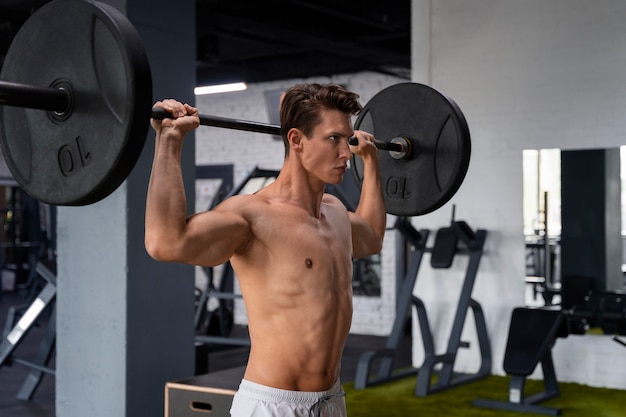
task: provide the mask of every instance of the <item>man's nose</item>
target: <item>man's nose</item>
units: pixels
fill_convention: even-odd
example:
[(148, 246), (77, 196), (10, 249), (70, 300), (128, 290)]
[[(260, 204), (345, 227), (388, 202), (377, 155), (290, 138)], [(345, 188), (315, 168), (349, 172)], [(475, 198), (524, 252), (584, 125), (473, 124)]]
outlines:
[(352, 154), (348, 141), (346, 140), (347, 141), (342, 141), (342, 145), (340, 149), (340, 157), (347, 160), (351, 158)]

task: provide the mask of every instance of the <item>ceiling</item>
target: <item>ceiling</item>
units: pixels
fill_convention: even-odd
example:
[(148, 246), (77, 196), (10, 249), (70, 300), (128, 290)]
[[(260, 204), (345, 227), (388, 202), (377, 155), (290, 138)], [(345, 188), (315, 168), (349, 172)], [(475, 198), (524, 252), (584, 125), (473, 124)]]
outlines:
[[(259, 82), (368, 71), (399, 76), (408, 80), (410, 76), (410, 0), (349, 0), (196, 0), (197, 64), (197, 84), (210, 84), (234, 81)], [(0, 0), (0, 64), (14, 35), (30, 14), (47, 1), (27, 0)]]

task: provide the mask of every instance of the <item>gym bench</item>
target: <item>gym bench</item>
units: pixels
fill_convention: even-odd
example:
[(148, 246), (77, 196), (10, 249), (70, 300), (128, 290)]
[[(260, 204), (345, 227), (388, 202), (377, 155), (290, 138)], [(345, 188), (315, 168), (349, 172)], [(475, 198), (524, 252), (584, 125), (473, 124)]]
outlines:
[[(561, 408), (549, 407), (537, 404), (560, 395), (557, 378), (554, 368), (551, 350), (557, 337), (567, 337), (569, 333), (569, 323), (565, 315), (561, 310), (538, 309), (518, 307), (513, 310), (511, 320), (503, 367), (505, 371), (511, 378), (509, 388), (508, 402), (486, 399), (474, 399), (473, 406), (557, 416), (561, 414)], [(524, 386), (527, 378), (534, 370), (541, 361), (544, 381), (544, 391), (526, 397)]]

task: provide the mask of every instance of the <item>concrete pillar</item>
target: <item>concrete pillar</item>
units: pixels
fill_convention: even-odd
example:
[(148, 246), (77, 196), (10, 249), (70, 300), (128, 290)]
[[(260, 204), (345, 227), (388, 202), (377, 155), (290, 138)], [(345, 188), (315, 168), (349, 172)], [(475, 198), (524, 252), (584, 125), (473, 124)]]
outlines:
[(411, 23), (412, 38), (411, 53), (411, 81), (429, 85), (432, 83), (432, 75), (431, 71), (432, 65), (432, 41), (431, 37), (432, 33), (432, 4), (431, 0), (411, 0)]
[[(129, 177), (118, 190), (102, 201), (86, 207), (59, 207), (58, 212), (58, 255), (56, 415), (60, 417), (88, 416), (93, 417), (164, 416), (163, 394), (165, 382), (192, 376), (194, 368), (193, 291), (193, 267), (158, 263), (148, 256), (143, 245), (145, 199), (153, 152), (154, 134), (150, 131), (142, 156)], [(154, 88), (153, 98), (176, 97), (193, 104), (193, 88), (195, 84), (195, 3), (189, 0), (177, 2), (128, 0), (110, 3), (128, 16), (140, 33), (149, 57)], [(191, 137), (185, 144), (183, 160), (190, 207), (194, 208), (193, 189), (195, 153), (194, 141)]]

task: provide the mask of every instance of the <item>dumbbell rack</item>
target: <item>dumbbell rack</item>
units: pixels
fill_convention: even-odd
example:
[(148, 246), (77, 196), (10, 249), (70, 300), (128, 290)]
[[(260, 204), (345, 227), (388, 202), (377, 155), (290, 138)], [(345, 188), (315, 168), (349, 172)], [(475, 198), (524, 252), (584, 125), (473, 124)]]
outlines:
[[(415, 395), (419, 397), (471, 382), (489, 375), (491, 368), (491, 351), (483, 312), (479, 303), (471, 298), (471, 294), (487, 234), (486, 230), (472, 231), (466, 223), (453, 221), (451, 227), (445, 229), (456, 235), (450, 255), (463, 254), (470, 256), (446, 352), (440, 355), (435, 354), (433, 337), (424, 303), (417, 297), (412, 294), (421, 262), (424, 253), (433, 252), (433, 248), (428, 248), (426, 244), (429, 233), (428, 229), (417, 231), (406, 218), (398, 218), (395, 227), (412, 246), (409, 265), (398, 294), (396, 316), (391, 333), (383, 350), (366, 352), (361, 357), (357, 366), (354, 389), (362, 389), (417, 374)], [(425, 357), (421, 367), (394, 371), (393, 366), (408, 310), (411, 305), (416, 309), (423, 343)], [(471, 307), (474, 316), (481, 358), (481, 364), (477, 373), (467, 374), (454, 373), (454, 365), (459, 348), (469, 348), (469, 343), (460, 340), (467, 313)], [(436, 365), (441, 365), (436, 384), (432, 385), (432, 376)], [(378, 374), (370, 372), (375, 359), (379, 361)], [(464, 243), (465, 248), (456, 247), (457, 240)]]

